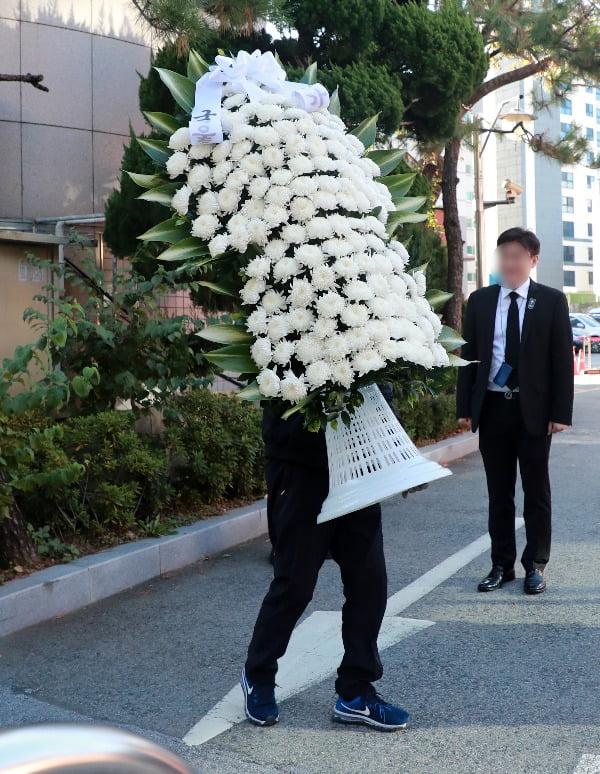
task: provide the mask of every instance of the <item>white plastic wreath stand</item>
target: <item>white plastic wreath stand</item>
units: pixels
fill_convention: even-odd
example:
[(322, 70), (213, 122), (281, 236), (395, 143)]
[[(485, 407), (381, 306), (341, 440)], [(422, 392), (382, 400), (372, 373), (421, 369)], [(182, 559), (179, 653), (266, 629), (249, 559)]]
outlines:
[(365, 402), (354, 412), (349, 428), (340, 421), (336, 430), (329, 425), (326, 431), (326, 436), (329, 470), (329, 493), (322, 506), (317, 522), (322, 523), (377, 503), (409, 489), (449, 475), (451, 471), (421, 455), (399, 422), (378, 388), (374, 384), (361, 389)]

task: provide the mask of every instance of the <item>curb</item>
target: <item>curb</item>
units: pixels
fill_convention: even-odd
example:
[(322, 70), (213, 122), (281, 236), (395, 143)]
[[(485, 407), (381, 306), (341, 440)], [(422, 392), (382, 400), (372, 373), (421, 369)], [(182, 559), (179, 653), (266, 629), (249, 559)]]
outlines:
[[(265, 534), (267, 530), (266, 501), (262, 499), (256, 503), (177, 530), (176, 534), (158, 538), (143, 539), (78, 559), (68, 564), (56, 565), (0, 586), (0, 637), (50, 619), (62, 616), (156, 577), (182, 568), (194, 562)], [(459, 435), (425, 447), (419, 450), (429, 459), (444, 465), (477, 450), (477, 436), (470, 433)]]

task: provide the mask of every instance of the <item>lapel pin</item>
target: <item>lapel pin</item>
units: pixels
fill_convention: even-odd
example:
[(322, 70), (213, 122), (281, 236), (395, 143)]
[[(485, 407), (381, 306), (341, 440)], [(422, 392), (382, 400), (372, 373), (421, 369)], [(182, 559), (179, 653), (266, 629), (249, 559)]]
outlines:
[(528, 299), (527, 309), (529, 310), (533, 310), (535, 306), (536, 300), (536, 298), (532, 297)]

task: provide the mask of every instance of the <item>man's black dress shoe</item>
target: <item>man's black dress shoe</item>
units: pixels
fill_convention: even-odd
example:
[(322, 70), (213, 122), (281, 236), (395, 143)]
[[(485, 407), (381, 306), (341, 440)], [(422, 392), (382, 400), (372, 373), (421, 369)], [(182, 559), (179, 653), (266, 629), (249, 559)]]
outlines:
[(514, 569), (505, 570), (501, 565), (494, 565), (489, 574), (478, 584), (478, 591), (483, 592), (493, 591), (501, 588), (504, 583), (511, 581), (515, 579), (515, 573)]
[(543, 570), (539, 569), (535, 569), (527, 571), (524, 583), (524, 591), (528, 594), (539, 594), (546, 590), (546, 582), (543, 576)]

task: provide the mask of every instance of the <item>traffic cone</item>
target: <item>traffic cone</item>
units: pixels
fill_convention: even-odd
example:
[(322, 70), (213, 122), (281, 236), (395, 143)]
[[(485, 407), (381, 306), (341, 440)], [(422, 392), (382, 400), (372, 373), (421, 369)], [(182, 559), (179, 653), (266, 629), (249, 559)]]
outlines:
[(579, 358), (577, 350), (574, 346), (573, 348), (573, 362), (574, 374), (575, 376), (579, 375)]
[(586, 369), (586, 365), (584, 351), (584, 347), (582, 346), (579, 353), (579, 360), (578, 373), (580, 374), (584, 373)]

